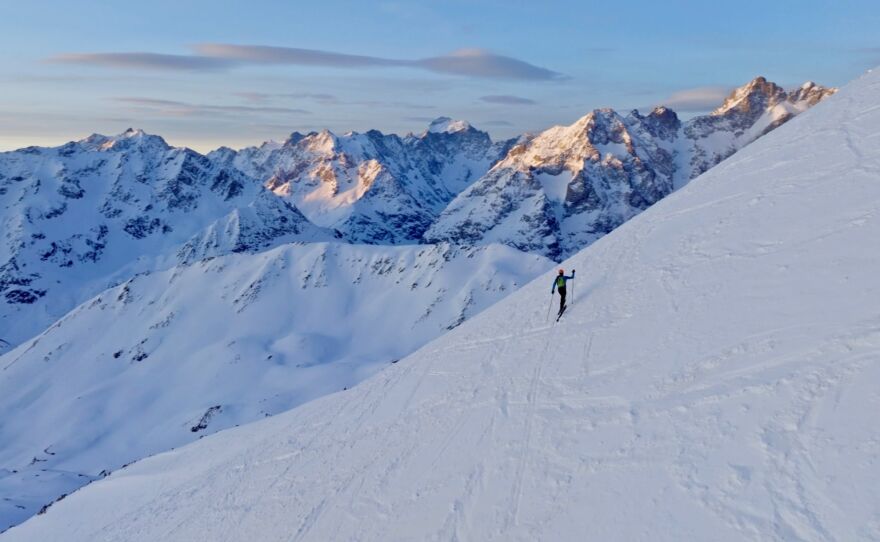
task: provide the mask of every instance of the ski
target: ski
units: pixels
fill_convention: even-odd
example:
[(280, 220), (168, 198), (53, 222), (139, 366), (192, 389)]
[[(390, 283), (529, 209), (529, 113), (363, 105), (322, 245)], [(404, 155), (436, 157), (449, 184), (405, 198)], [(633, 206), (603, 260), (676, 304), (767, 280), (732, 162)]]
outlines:
[(562, 307), (557, 316), (556, 322), (558, 322), (561, 317), (567, 308), (567, 303), (566, 305)]

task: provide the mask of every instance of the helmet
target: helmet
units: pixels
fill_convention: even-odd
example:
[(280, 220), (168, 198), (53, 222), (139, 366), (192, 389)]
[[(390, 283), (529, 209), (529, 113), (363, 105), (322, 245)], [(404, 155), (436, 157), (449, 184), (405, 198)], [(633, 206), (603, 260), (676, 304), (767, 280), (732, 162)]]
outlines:
[(564, 270), (562, 269), (560, 269), (558, 273), (561, 275), (564, 274)]

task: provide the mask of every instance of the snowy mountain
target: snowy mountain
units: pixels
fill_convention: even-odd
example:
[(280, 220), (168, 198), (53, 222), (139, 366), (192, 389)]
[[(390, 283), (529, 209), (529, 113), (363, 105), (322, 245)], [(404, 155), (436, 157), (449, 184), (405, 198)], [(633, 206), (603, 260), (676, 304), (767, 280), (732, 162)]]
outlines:
[(305, 135), (295, 133), (281, 146), (266, 145), (235, 151), (225, 148), (210, 153), (209, 157), (264, 182), (273, 192), (291, 202), (316, 224), (339, 230), (347, 240), (360, 243), (385, 244), (417, 243), (427, 228), (453, 198), (486, 172), (508, 149), (511, 142), (493, 143), (487, 133), (475, 129), (465, 122), (442, 117), (435, 120), (423, 134), (402, 137), (373, 130), (363, 134), (351, 133), (339, 136), (327, 131)]
[(644, 117), (637, 110), (623, 116), (611, 109), (594, 110), (570, 126), (556, 126), (514, 146), (492, 170), (453, 200), (423, 237), (428, 242), (446, 241), (468, 244), (498, 242), (557, 259), (570, 255), (593, 242), (761, 136), (835, 92), (809, 82), (790, 94), (761, 77), (734, 91), (721, 107), (709, 115), (681, 122), (672, 110), (660, 106)]
[(96, 135), (55, 148), (30, 148), (0, 154), (0, 295), (0, 339), (14, 346), (46, 328), (72, 308), (111, 285), (120, 283), (138, 272), (171, 267), (177, 263), (230, 252), (256, 251), (281, 242), (334, 239), (333, 232), (313, 226), (300, 212), (236, 170), (219, 166), (193, 150), (169, 147), (162, 138), (134, 129), (114, 137)]
[(130, 462), (193, 441), (206, 434), (281, 412), (322, 395), (344, 389), (394, 362), (497, 301), (547, 269), (551, 261), (503, 246), (460, 248), (445, 246), (383, 247), (316, 243), (305, 245), (288, 245), (255, 254), (235, 254), (135, 277), (81, 305), (38, 336), (0, 358), (0, 526), (2, 530), (29, 517), (55, 499)]
[(405, 359), (359, 385), (266, 420), (222, 432), (185, 447), (144, 460), (87, 487), (0, 537), (5, 542), (40, 540), (638, 540), (871, 540), (880, 538), (877, 389), (880, 372), (880, 291), (876, 286), (880, 265), (872, 250), (880, 233), (880, 144), (880, 72), (873, 72), (841, 90), (839, 94), (752, 144), (563, 264), (578, 269), (571, 307), (558, 325), (546, 324), (548, 281), (544, 276)]

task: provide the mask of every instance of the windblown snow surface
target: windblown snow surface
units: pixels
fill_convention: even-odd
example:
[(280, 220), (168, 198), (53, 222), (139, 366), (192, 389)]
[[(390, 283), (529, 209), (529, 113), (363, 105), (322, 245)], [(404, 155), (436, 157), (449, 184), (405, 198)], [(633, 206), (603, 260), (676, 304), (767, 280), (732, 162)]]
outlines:
[(880, 540), (880, 304), (878, 244), (880, 225), (880, 72), (875, 71), (742, 151), (569, 260), (564, 268), (577, 267), (573, 303), (559, 324), (547, 323), (550, 277), (540, 279), (361, 385), (278, 415), (145, 460), (89, 486), (0, 537), (4, 541), (47, 540)]
[(256, 254), (232, 254), (158, 272), (138, 275), (82, 304), (44, 332), (0, 358), (0, 532), (29, 518), (55, 499), (136, 460), (186, 444), (210, 433), (286, 411), (316, 397), (348, 388), (460, 324), (548, 269), (552, 262), (540, 256), (525, 254), (507, 246), (453, 247), (444, 244), (401, 247), (377, 247), (336, 243), (312, 243), (304, 245), (290, 244)]

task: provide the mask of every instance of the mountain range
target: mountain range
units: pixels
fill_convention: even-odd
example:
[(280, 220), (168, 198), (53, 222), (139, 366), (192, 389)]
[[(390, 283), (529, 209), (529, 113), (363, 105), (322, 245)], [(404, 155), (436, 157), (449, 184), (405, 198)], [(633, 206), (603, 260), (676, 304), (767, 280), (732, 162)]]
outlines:
[(382, 245), (441, 243), (464, 245), (500, 243), (557, 260), (583, 248), (757, 138), (836, 91), (809, 82), (790, 93), (760, 77), (738, 89), (714, 112), (682, 122), (671, 109), (659, 107), (646, 116), (634, 111), (624, 117), (611, 109), (593, 110), (573, 124), (498, 142), (464, 122), (439, 117), (421, 134), (403, 136), (370, 131), (363, 134), (293, 133), (286, 141), (241, 149), (221, 148), (205, 156), (186, 148), (172, 148), (160, 137), (132, 129), (113, 137), (96, 135), (55, 148), (32, 147), (0, 154), (0, 223), (4, 228), (0, 252), (0, 345), (14, 346), (39, 332), (80, 303), (134, 275), (230, 253), (254, 252), (285, 243), (339, 240), (351, 243)]
[[(687, 183), (720, 148), (689, 136), (709, 125), (706, 140), (744, 141), (767, 131), (797, 99), (777, 102), (780, 117), (754, 112), (755, 104), (737, 92), (712, 119), (675, 124), (663, 111), (641, 120), (607, 112), (521, 143), (476, 184), (495, 178), (495, 172), (548, 157), (546, 169), (517, 172), (525, 179), (570, 173), (583, 164), (589, 175), (623, 185), (616, 193), (635, 209), (635, 192), (652, 187), (646, 159), (666, 148), (675, 167), (653, 177), (660, 187), (688, 183), (560, 265), (577, 269), (569, 308), (557, 324), (547, 318), (549, 276), (544, 275), (363, 382), (275, 416), (221, 432), (127, 466), (61, 500), (0, 537), (5, 542), (41, 540), (662, 540), (880, 540), (878, 516), (880, 367), (880, 263), (874, 250), (880, 231), (880, 71), (875, 70)], [(222, 351), (198, 352), (195, 321), (187, 321), (190, 336), (170, 328), (197, 304), (173, 290), (230, 271), (228, 285), (207, 301), (222, 321), (242, 306), (261, 315), (251, 336), (289, 348), (288, 327), (271, 321), (273, 313), (290, 320), (297, 309), (278, 305), (300, 285), (322, 281), (323, 271), (304, 278), (297, 251), (329, 251), (330, 243), (219, 257), (117, 288), (62, 321), (22, 357), (14, 412), (48, 388), (60, 394), (64, 385), (38, 375), (42, 366), (64, 371), (64, 347), (101, 353), (81, 339), (83, 326), (113, 329), (113, 315), (140, 313), (179, 338), (186, 354), (151, 375), (151, 357), (128, 369), (147, 381), (179, 371), (188, 377), (165, 379), (168, 395), (179, 396), (211, 379)], [(343, 276), (328, 271), (379, 249), (402, 254), (427, 247), (345, 247), (328, 259), (327, 280), (356, 280), (358, 265)], [(169, 424), (196, 430), (228, 415), (224, 410), (173, 410)], [(85, 361), (112, 372), (138, 354), (136, 343), (117, 339), (120, 357)], [(594, 134), (570, 154), (550, 152), (569, 132)], [(541, 187), (485, 194), (527, 202), (541, 201)], [(403, 272), (401, 286), (434, 295), (419, 273)], [(718, 134), (713, 127), (738, 123), (730, 114), (758, 118), (740, 132)], [(159, 398), (151, 391), (117, 403), (135, 406), (133, 417)], [(337, 301), (319, 290), (304, 306)], [(332, 333), (337, 319), (323, 318), (311, 324)], [(387, 317), (398, 311), (422, 312), (396, 299)], [(648, 138), (649, 128), (668, 127), (661, 139)], [(415, 264), (381, 264), (382, 269), (415, 268)], [(28, 433), (34, 445), (47, 443), (45, 435)], [(63, 447), (68, 438), (47, 449), (38, 459)], [(457, 312), (454, 307), (436, 321), (444, 324)], [(277, 391), (297, 387), (281, 378)], [(477, 198), (470, 187), (455, 197)], [(367, 277), (376, 284), (400, 277)], [(194, 355), (206, 356), (198, 366), (187, 361)], [(209, 296), (201, 283), (191, 295)], [(141, 337), (149, 326), (140, 326), (130, 339)], [(248, 286), (263, 275), (265, 288)]]
[(236, 150), (221, 148), (206, 155), (168, 145), (161, 137), (132, 129), (115, 136), (95, 135), (54, 148), (32, 147), (0, 154), (0, 436), (5, 445), (0, 458), (0, 530), (26, 519), (54, 500), (131, 462), (353, 385), (468, 320), (568, 256), (584, 248), (747, 145), (836, 92), (811, 83), (789, 92), (759, 77), (736, 91), (712, 114), (683, 121), (670, 109), (658, 107), (646, 115), (597, 109), (572, 124), (499, 142), (463, 121), (438, 117), (422, 134), (294, 133), (285, 141)]

